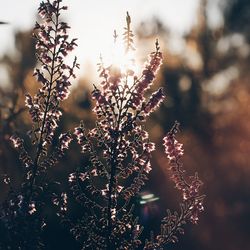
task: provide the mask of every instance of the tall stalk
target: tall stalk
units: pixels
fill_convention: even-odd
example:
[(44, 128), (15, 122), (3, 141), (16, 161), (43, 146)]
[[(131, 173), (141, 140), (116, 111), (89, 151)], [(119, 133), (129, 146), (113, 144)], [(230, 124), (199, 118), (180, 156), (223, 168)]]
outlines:
[[(176, 240), (176, 234), (182, 231), (182, 225), (188, 220), (196, 222), (198, 212), (202, 210), (202, 201), (204, 197), (197, 195), (201, 184), (198, 178), (194, 178), (192, 183), (187, 182), (180, 167), (180, 157), (182, 153), (180, 144), (176, 144), (175, 135), (178, 126), (175, 125), (166, 138), (166, 145), (171, 146), (166, 152), (172, 164), (176, 164), (174, 174), (176, 182), (185, 184), (185, 193), (190, 196), (182, 203), (180, 215), (168, 213), (162, 222), (162, 233), (143, 243), (140, 239), (142, 228), (133, 214), (133, 204), (131, 199), (139, 194), (148, 177), (151, 167), (151, 152), (155, 150), (155, 144), (150, 142), (148, 132), (144, 130), (142, 125), (151, 113), (155, 111), (163, 101), (165, 96), (162, 87), (147, 96), (147, 92), (151, 87), (162, 62), (162, 55), (157, 39), (155, 45), (155, 51), (150, 54), (148, 60), (143, 67), (140, 76), (135, 71), (135, 61), (133, 55), (133, 34), (131, 30), (131, 18), (127, 12), (125, 31), (123, 35), (124, 45), (124, 52), (123, 65), (111, 64), (106, 66), (101, 58), (98, 69), (101, 82), (99, 86), (94, 85), (92, 96), (95, 101), (94, 111), (97, 117), (96, 127), (88, 131), (84, 127), (82, 123), (74, 131), (84, 156), (88, 159), (84, 165), (79, 167), (78, 171), (71, 173), (69, 177), (72, 193), (78, 203), (82, 205), (85, 213), (80, 219), (72, 224), (70, 231), (81, 244), (82, 249), (104, 249), (108, 250), (123, 249), (143, 249), (147, 250), (160, 249), (170, 242)], [(119, 37), (115, 31), (115, 43)]]
[(37, 22), (34, 29), (34, 37), (36, 41), (36, 54), (38, 62), (38, 66), (35, 70), (34, 75), (39, 83), (39, 88), (37, 92), (33, 97), (27, 92), (25, 102), (32, 120), (32, 130), (28, 132), (35, 148), (35, 155), (29, 154), (25, 148), (23, 139), (14, 134), (11, 138), (14, 146), (20, 151), (19, 157), (21, 162), (24, 166), (24, 178), (19, 189), (10, 188), (9, 196), (5, 202), (4, 208), (1, 209), (1, 220), (3, 220), (8, 241), (4, 245), (13, 249), (38, 249), (42, 246), (40, 233), (45, 224), (43, 216), (44, 205), (43, 196), (52, 194), (45, 194), (44, 191), (49, 183), (43, 178), (49, 168), (55, 165), (58, 160), (62, 157), (72, 139), (69, 133), (59, 135), (57, 146), (51, 147), (52, 142), (55, 138), (55, 132), (62, 113), (60, 110), (60, 102), (64, 100), (68, 97), (72, 78), (75, 77), (74, 72), (76, 67), (79, 67), (75, 59), (71, 67), (65, 63), (65, 58), (76, 46), (75, 39), (69, 40), (68, 33), (69, 26), (65, 22), (61, 21), (60, 13), (68, 8), (61, 5), (62, 0), (46, 1), (41, 1), (38, 11), (41, 18), (39, 23)]

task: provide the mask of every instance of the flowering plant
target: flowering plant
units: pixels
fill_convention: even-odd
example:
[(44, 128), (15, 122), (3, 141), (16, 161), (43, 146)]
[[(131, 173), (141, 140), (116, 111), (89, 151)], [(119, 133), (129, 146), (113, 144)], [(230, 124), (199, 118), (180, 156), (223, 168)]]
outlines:
[(5, 183), (10, 185), (10, 189), (9, 196), (2, 206), (1, 213), (1, 223), (5, 229), (6, 237), (2, 237), (3, 241), (0, 246), (4, 248), (20, 249), (39, 249), (42, 245), (40, 237), (40, 230), (45, 224), (44, 220), (40, 214), (44, 206), (44, 196), (49, 195), (45, 193), (49, 185), (44, 179), (47, 169), (55, 164), (64, 153), (72, 139), (69, 133), (61, 134), (58, 139), (58, 143), (56, 147), (49, 147), (55, 139), (55, 131), (62, 113), (60, 110), (60, 102), (66, 99), (69, 93), (69, 88), (71, 84), (71, 79), (75, 77), (74, 72), (75, 68), (79, 66), (75, 59), (72, 66), (67, 65), (64, 60), (68, 53), (73, 50), (76, 45), (76, 39), (69, 40), (67, 31), (70, 27), (59, 19), (62, 11), (68, 8), (61, 5), (62, 0), (56, 0), (52, 2), (48, 0), (45, 2), (41, 2), (38, 12), (43, 23), (36, 23), (34, 30), (34, 37), (36, 41), (36, 48), (39, 65), (35, 70), (34, 74), (41, 85), (36, 95), (32, 98), (30, 94), (26, 94), (26, 100), (25, 102), (30, 114), (33, 126), (29, 134), (35, 149), (34, 155), (29, 154), (25, 148), (24, 140), (16, 135), (10, 136), (14, 146), (20, 151), (20, 160), (24, 168), (24, 176), (23, 181), (19, 190), (15, 190), (10, 181), (10, 177), (6, 176)]
[[(152, 168), (151, 161), (152, 153), (156, 147), (154, 143), (150, 141), (148, 133), (143, 126), (150, 114), (156, 110), (166, 97), (161, 87), (153, 93), (148, 95), (162, 62), (162, 53), (157, 39), (155, 45), (155, 51), (150, 54), (140, 74), (136, 73), (133, 54), (134, 48), (133, 33), (131, 29), (131, 18), (127, 12), (126, 25), (123, 36), (125, 47), (124, 67), (115, 64), (106, 66), (101, 58), (98, 70), (101, 81), (100, 86), (94, 85), (92, 96), (95, 101), (94, 111), (97, 118), (96, 126), (88, 131), (81, 122), (74, 132), (77, 141), (81, 148), (81, 153), (86, 156), (85, 164), (69, 175), (71, 194), (65, 192), (60, 195), (53, 194), (49, 189), (52, 182), (47, 181), (46, 174), (49, 168), (55, 165), (64, 154), (73, 139), (69, 132), (61, 134), (56, 138), (55, 132), (61, 116), (60, 103), (68, 97), (71, 79), (75, 77), (74, 70), (79, 67), (75, 58), (71, 67), (65, 63), (65, 58), (76, 45), (76, 39), (70, 40), (67, 33), (69, 26), (59, 18), (62, 10), (67, 10), (66, 6), (61, 5), (62, 0), (42, 2), (38, 10), (41, 17), (42, 23), (36, 23), (34, 33), (36, 44), (37, 57), (39, 64), (34, 74), (41, 85), (36, 95), (26, 94), (26, 103), (32, 122), (32, 130), (28, 132), (32, 140), (34, 150), (33, 154), (27, 150), (23, 140), (15, 134), (10, 138), (14, 145), (20, 152), (20, 160), (24, 168), (24, 177), (19, 189), (13, 187), (10, 177), (6, 175), (4, 181), (10, 188), (8, 196), (1, 206), (0, 215), (0, 226), (1, 234), (0, 249), (41, 249), (46, 247), (42, 240), (42, 229), (47, 225), (42, 211), (47, 208), (46, 200), (51, 199), (55, 205), (59, 206), (61, 218), (70, 228), (71, 234), (80, 242), (82, 249), (162, 249), (168, 242), (177, 242), (177, 233), (183, 233), (183, 225), (188, 221), (197, 223), (199, 214), (203, 209), (203, 202), (204, 196), (200, 194), (201, 182), (196, 174), (189, 179), (185, 177), (181, 161), (183, 153), (182, 145), (175, 139), (180, 124), (176, 122), (164, 139), (165, 152), (169, 160), (169, 171), (177, 189), (182, 192), (181, 211), (172, 213), (168, 210), (167, 216), (161, 221), (161, 233), (143, 242), (140, 237), (143, 230), (138, 219), (134, 217), (134, 209), (133, 198), (137, 196), (145, 183)], [(83, 215), (76, 220), (70, 219), (67, 213), (69, 209), (68, 202), (68, 197), (73, 197), (83, 208)], [(115, 41), (117, 36), (115, 31)]]
[[(183, 233), (182, 225), (189, 220), (195, 224), (198, 219), (198, 212), (203, 210), (202, 204), (204, 196), (199, 194), (199, 190), (202, 183), (196, 175), (190, 179), (190, 184), (185, 178), (180, 158), (183, 154), (182, 144), (178, 143), (175, 137), (178, 129), (178, 123), (176, 123), (164, 139), (165, 151), (169, 160), (172, 178), (177, 188), (182, 191), (183, 195), (180, 214), (168, 211), (168, 215), (162, 220), (161, 233), (143, 243), (140, 239), (140, 235), (143, 229), (133, 215), (133, 205), (132, 198), (139, 194), (142, 187), (148, 179), (148, 175), (151, 170), (151, 154), (155, 149), (155, 144), (149, 140), (149, 133), (143, 128), (143, 124), (151, 113), (155, 111), (163, 101), (165, 96), (162, 87), (157, 90), (146, 99), (146, 93), (151, 87), (162, 62), (162, 55), (157, 39), (155, 45), (155, 51), (151, 53), (139, 77), (134, 69), (135, 60), (127, 55), (134, 50), (133, 35), (130, 27), (131, 19), (127, 12), (125, 30), (124, 34), (125, 54), (124, 60), (128, 60), (121, 69), (115, 65), (104, 66), (102, 58), (98, 69), (101, 82), (99, 87), (94, 85), (92, 96), (96, 103), (94, 108), (97, 118), (96, 127), (87, 132), (82, 122), (75, 130), (75, 134), (82, 153), (89, 158), (87, 163), (69, 176), (69, 181), (73, 195), (77, 201), (83, 206), (85, 213), (77, 222), (71, 222), (71, 231), (77, 240), (81, 242), (82, 249), (162, 249), (167, 243), (177, 241), (177, 232)], [(115, 38), (118, 36), (115, 31)]]

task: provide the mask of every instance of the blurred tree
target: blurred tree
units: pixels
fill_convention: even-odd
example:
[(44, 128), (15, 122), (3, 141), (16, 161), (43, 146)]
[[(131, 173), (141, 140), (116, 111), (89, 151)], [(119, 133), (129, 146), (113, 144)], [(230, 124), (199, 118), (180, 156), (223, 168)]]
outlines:
[(166, 132), (176, 119), (182, 124), (182, 128), (187, 129), (192, 129), (194, 133), (208, 140), (210, 137), (210, 132), (209, 124), (211, 124), (211, 116), (203, 103), (203, 97), (202, 82), (213, 74), (217, 65), (216, 64), (215, 55), (216, 53), (214, 49), (219, 38), (214, 36), (214, 31), (210, 29), (207, 23), (206, 10), (206, 2), (202, 1), (198, 13), (198, 24), (191, 29), (191, 31), (182, 38), (184, 46), (180, 53), (173, 52), (169, 49), (171, 41), (171, 34), (167, 28), (157, 19), (153, 19), (153, 24), (149, 25), (141, 24), (137, 32), (143, 41), (154, 38), (156, 34), (159, 36), (165, 49), (165, 63), (162, 70), (162, 76), (159, 81), (166, 84), (168, 99), (165, 106), (161, 110), (160, 118), (165, 132)]
[(17, 89), (15, 88), (20, 88), (23, 90), (25, 89), (24, 82), (25, 78), (31, 69), (33, 70), (34, 67), (36, 63), (35, 50), (35, 46), (34, 41), (31, 37), (31, 31), (19, 31), (15, 33), (15, 44), (16, 50), (13, 54), (13, 52), (6, 54), (1, 58), (0, 63), (7, 67), (8, 72), (9, 76), (9, 84), (8, 88)]
[(250, 1), (246, 0), (228, 0), (222, 9), (224, 10), (225, 16), (225, 26), (228, 33), (235, 32), (239, 32), (244, 34), (249, 42), (250, 42), (250, 33), (249, 29), (250, 17)]
[(30, 30), (25, 32), (16, 32), (15, 37), (16, 52), (14, 53), (5, 54), (0, 60), (0, 65), (6, 68), (7, 70), (9, 82), (1, 85), (0, 87), (1, 105), (1, 111), (0, 109), (2, 119), (1, 130), (8, 134), (15, 118), (24, 110), (23, 105), (18, 98), (22, 98), (25, 91), (25, 80), (28, 74), (33, 73), (33, 68), (36, 64), (35, 53), (35, 47), (34, 42), (31, 38), (31, 34)]
[[(13, 130), (17, 128), (16, 124), (18, 124), (18, 131), (23, 134), (27, 123), (27, 119), (23, 119), (24, 103), (24, 95), (26, 87), (25, 84), (27, 76), (32, 74), (36, 62), (35, 55), (35, 47), (34, 42), (31, 38), (31, 32), (29, 31), (21, 32), (23, 31), (18, 31), (15, 35), (15, 41), (16, 49), (15, 53), (11, 52), (3, 56), (0, 60), (0, 66), (4, 67), (7, 71), (9, 82), (0, 85), (0, 140), (0, 175), (7, 173), (16, 180), (20, 179), (21, 169), (16, 169), (18, 159), (17, 153), (10, 147), (9, 137), (13, 134)], [(5, 190), (5, 189), (1, 181), (1, 190)], [(4, 192), (2, 192), (0, 198), (2, 200)]]

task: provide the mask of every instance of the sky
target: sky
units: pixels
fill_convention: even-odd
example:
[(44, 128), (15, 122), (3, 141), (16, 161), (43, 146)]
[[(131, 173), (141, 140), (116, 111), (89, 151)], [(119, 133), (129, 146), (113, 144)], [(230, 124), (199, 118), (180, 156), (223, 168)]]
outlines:
[[(140, 22), (149, 20), (155, 16), (159, 19), (171, 30), (180, 35), (188, 31), (197, 21), (197, 9), (201, 0), (109, 0), (65, 0), (63, 1), (69, 8), (64, 17), (72, 28), (70, 34), (72, 38), (78, 38), (78, 47), (76, 53), (81, 64), (90, 60), (92, 63), (98, 61), (100, 53), (105, 53), (110, 50), (111, 45), (113, 42), (113, 32), (115, 28), (119, 34), (122, 34), (125, 21), (126, 11), (128, 11), (132, 19), (132, 27), (137, 27)], [(6, 21), (10, 24), (0, 26), (0, 58), (7, 51), (14, 51), (14, 31), (19, 30), (26, 30), (32, 28), (36, 19), (36, 11), (41, 0), (0, 0), (1, 5), (0, 12), (0, 21)], [(213, 20), (216, 15), (211, 19)], [(214, 2), (219, 0), (213, 0)]]

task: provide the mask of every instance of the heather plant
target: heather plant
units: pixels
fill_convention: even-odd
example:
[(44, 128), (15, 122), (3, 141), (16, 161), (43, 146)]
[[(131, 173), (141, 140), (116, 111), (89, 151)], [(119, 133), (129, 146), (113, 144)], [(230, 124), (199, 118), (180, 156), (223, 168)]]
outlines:
[[(19, 157), (20, 161), (23, 166), (24, 176), (19, 188), (13, 185), (9, 176), (4, 176), (4, 181), (9, 187), (9, 191), (8, 196), (1, 206), (0, 220), (1, 226), (1, 238), (0, 243), (1, 249), (40, 249), (43, 245), (41, 239), (41, 230), (46, 224), (42, 212), (51, 193), (46, 191), (51, 184), (46, 181), (46, 175), (48, 168), (53, 167), (63, 155), (69, 144), (72, 139), (69, 133), (64, 133), (55, 138), (55, 132), (62, 113), (60, 109), (60, 103), (68, 97), (71, 80), (75, 77), (74, 72), (75, 68), (79, 66), (76, 61), (76, 57), (71, 67), (65, 63), (65, 57), (73, 50), (76, 45), (76, 39), (69, 40), (68, 32), (69, 27), (66, 22), (61, 21), (60, 13), (68, 8), (61, 4), (62, 0), (58, 0), (52, 1), (42, 1), (38, 10), (41, 20), (40, 24), (37, 22), (34, 29), (34, 36), (36, 43), (36, 55), (39, 63), (33, 74), (41, 85), (33, 98), (30, 94), (26, 94), (26, 99), (25, 103), (30, 115), (32, 122), (32, 130), (28, 132), (32, 143), (32, 149), (28, 153), (24, 140), (17, 135), (14, 135), (10, 138), (15, 148), (19, 150)], [(55, 147), (55, 141), (58, 141)]]
[[(155, 111), (163, 101), (165, 97), (162, 87), (149, 95), (149, 91), (152, 86), (162, 62), (162, 54), (157, 39), (155, 45), (155, 51), (150, 54), (147, 61), (144, 65), (140, 74), (135, 71), (136, 63), (133, 56), (134, 47), (134, 37), (131, 27), (131, 18), (127, 12), (125, 31), (123, 35), (124, 45), (124, 56), (123, 67), (113, 64), (106, 66), (102, 58), (98, 66), (99, 75), (101, 82), (99, 86), (94, 85), (92, 96), (95, 101), (94, 111), (97, 118), (96, 126), (88, 131), (82, 122), (75, 130), (77, 141), (85, 158), (85, 163), (68, 176), (72, 195), (82, 208), (83, 214), (78, 220), (69, 219), (67, 215), (67, 197), (64, 193), (61, 200), (56, 199), (55, 203), (60, 206), (62, 218), (67, 221), (71, 232), (81, 245), (82, 249), (163, 249), (169, 242), (176, 242), (178, 233), (183, 233), (183, 225), (189, 221), (196, 224), (198, 220), (198, 215), (203, 209), (203, 202), (204, 196), (199, 193), (202, 183), (196, 174), (190, 177), (186, 177), (181, 160), (183, 153), (182, 144), (177, 141), (176, 136), (179, 126), (178, 121), (164, 138), (163, 143), (169, 163), (168, 171), (176, 187), (181, 193), (180, 212), (171, 213), (168, 209), (166, 217), (162, 219), (160, 233), (154, 236), (154, 234), (144, 242), (140, 239), (143, 228), (134, 214), (133, 198), (137, 196), (144, 185), (152, 168), (150, 160), (156, 145), (150, 141), (148, 132), (144, 128), (144, 124), (151, 113)], [(113, 35), (117, 40), (117, 32)]]
[[(169, 170), (171, 178), (182, 195), (179, 213), (167, 211), (166, 217), (162, 219), (160, 232), (157, 236), (152, 233), (151, 237), (143, 242), (141, 235), (143, 228), (135, 216), (133, 200), (138, 194), (147, 181), (151, 166), (152, 153), (155, 149), (155, 144), (150, 141), (148, 132), (144, 129), (144, 124), (151, 113), (155, 111), (166, 97), (161, 87), (153, 93), (149, 92), (162, 62), (162, 55), (157, 39), (155, 45), (155, 51), (150, 54), (140, 74), (136, 70), (136, 63), (133, 53), (135, 49), (133, 33), (131, 29), (131, 18), (127, 12), (125, 31), (123, 35), (124, 45), (124, 54), (123, 65), (112, 64), (107, 66), (101, 57), (98, 70), (101, 81), (99, 86), (94, 85), (92, 96), (95, 101), (94, 112), (97, 118), (96, 126), (90, 130), (86, 130), (82, 121), (75, 131), (76, 139), (81, 148), (85, 163), (74, 172), (70, 174), (68, 180), (72, 192), (56, 195), (51, 188), (56, 182), (47, 178), (48, 169), (54, 166), (64, 154), (72, 140), (70, 132), (63, 133), (57, 136), (56, 132), (62, 113), (59, 105), (69, 96), (69, 90), (75, 69), (79, 67), (75, 58), (71, 66), (65, 63), (65, 57), (76, 47), (76, 39), (69, 40), (68, 33), (69, 25), (61, 20), (61, 12), (68, 8), (61, 4), (62, 0), (42, 1), (38, 10), (42, 21), (35, 24), (34, 33), (38, 65), (33, 74), (41, 85), (35, 95), (26, 94), (25, 104), (28, 109), (32, 123), (32, 128), (28, 133), (31, 139), (31, 143), (27, 143), (17, 133), (10, 138), (14, 146), (19, 152), (19, 158), (23, 167), (24, 175), (21, 184), (17, 184), (6, 174), (3, 179), (9, 190), (7, 197), (1, 205), (0, 218), (0, 249), (36, 249), (47, 248), (42, 239), (42, 231), (47, 222), (44, 212), (48, 207), (49, 200), (59, 207), (62, 221), (67, 223), (71, 233), (84, 249), (163, 249), (168, 243), (177, 241), (177, 233), (183, 233), (183, 225), (187, 222), (197, 223), (199, 214), (203, 209), (203, 202), (204, 196), (200, 194), (200, 188), (202, 184), (197, 174), (187, 178), (181, 162), (183, 151), (182, 145), (175, 139), (179, 126), (177, 122), (166, 136), (163, 143), (169, 162)], [(72, 211), (68, 204), (69, 197), (74, 199), (83, 207), (75, 220), (68, 216), (68, 211), (72, 216)], [(116, 43), (117, 35), (115, 31), (114, 36)]]

